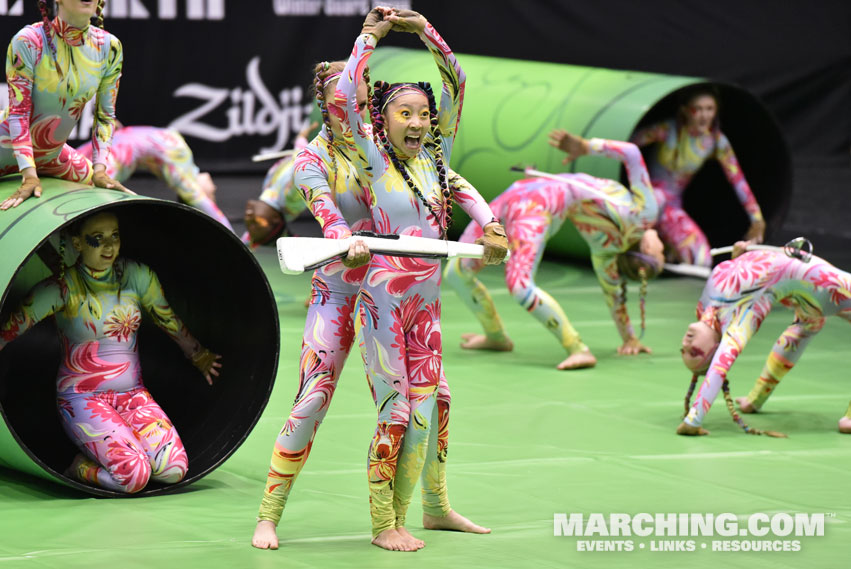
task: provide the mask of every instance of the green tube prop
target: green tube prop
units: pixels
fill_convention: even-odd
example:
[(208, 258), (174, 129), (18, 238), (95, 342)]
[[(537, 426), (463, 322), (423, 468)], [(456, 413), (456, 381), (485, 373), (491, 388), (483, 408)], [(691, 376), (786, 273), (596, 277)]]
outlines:
[[(202, 344), (222, 356), (222, 373), (211, 386), (145, 314), (139, 332), (139, 350), (144, 384), (172, 420), (187, 450), (190, 469), (182, 482), (165, 486), (152, 482), (136, 496), (168, 493), (196, 481), (219, 466), (240, 446), (260, 417), (271, 392), (277, 368), (280, 335), (276, 304), (262, 268), (238, 238), (216, 221), (197, 210), (181, 204), (47, 178), (42, 180), (43, 194), (0, 214), (0, 319), (3, 323), (33, 285), (52, 274), (49, 266), (58, 266), (59, 230), (81, 217), (106, 209), (118, 215), (122, 238), (121, 255), (146, 263), (158, 274), (170, 304)], [(61, 358), (61, 347), (53, 319), (49, 317), (0, 350), (0, 465), (90, 493), (109, 497), (126, 495), (82, 484), (62, 474), (78, 451), (62, 429), (56, 407), (56, 374)], [(0, 202), (10, 196), (20, 184), (20, 176), (0, 179)]]
[[(451, 166), (470, 181), (489, 202), (523, 175), (509, 170), (512, 165), (531, 165), (546, 172), (583, 172), (599, 177), (625, 180), (620, 163), (601, 157), (583, 157), (570, 164), (562, 165), (563, 153), (547, 144), (549, 131), (559, 128), (587, 137), (628, 140), (637, 127), (675, 116), (681, 91), (688, 86), (711, 83), (720, 93), (721, 127), (730, 139), (746, 177), (762, 209), (770, 231), (781, 226), (791, 195), (791, 160), (787, 144), (775, 120), (756, 97), (738, 87), (697, 78), (468, 55), (455, 54), (467, 77), (461, 122), (451, 155)], [(741, 237), (749, 226), (747, 217), (716, 161), (710, 161), (694, 178), (684, 197), (685, 207), (704, 230), (713, 246), (728, 244)], [(369, 62), (371, 79), (389, 81), (430, 81), (437, 97), (442, 83), (432, 56), (426, 49), (416, 50), (379, 46)], [(565, 223), (562, 229), (548, 244), (548, 252), (583, 258), (588, 256), (587, 246), (571, 223)], [(464, 229), (460, 214), (453, 229), (456, 236)]]

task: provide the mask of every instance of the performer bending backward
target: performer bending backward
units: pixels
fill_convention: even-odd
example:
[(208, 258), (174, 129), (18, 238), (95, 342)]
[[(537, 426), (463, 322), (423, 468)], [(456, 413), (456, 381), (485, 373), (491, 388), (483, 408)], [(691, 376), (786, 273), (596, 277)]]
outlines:
[[(42, 191), (38, 175), (45, 175), (106, 188), (124, 190), (121, 184), (110, 178), (106, 171), (115, 118), (115, 105), (123, 58), (122, 46), (117, 38), (104, 30), (102, 17), (103, 1), (56, 0), (58, 16), (50, 20), (46, 0), (38, 1), (44, 21), (23, 27), (13, 38), (7, 52), (6, 75), (9, 91), (9, 105), (0, 115), (0, 176), (20, 172), (24, 180), (18, 190), (0, 204), (0, 211), (17, 206), (32, 195), (39, 197)], [(81, 115), (84, 106), (94, 96), (96, 100), (92, 141), (94, 166), (83, 156), (65, 143)], [(97, 16), (97, 27), (89, 24), (93, 16)]]
[[(444, 238), (451, 219), (452, 197), (485, 229), (483, 241), (486, 263), (499, 263), (507, 252), (504, 231), (483, 199), (475, 191), (450, 193), (446, 171), (462, 105), (465, 77), (447, 45), (423, 16), (415, 12), (378, 9), (369, 13), (339, 83), (336, 100), (345, 99), (346, 125), (358, 146), (358, 174), (371, 185), (367, 198), (375, 232)], [(368, 467), (373, 543), (385, 549), (411, 551), (425, 545), (404, 529), (406, 513), (416, 481), (421, 472), (428, 439), (439, 416), (434, 396), (443, 373), (439, 297), (440, 265), (439, 260), (374, 255), (359, 294), (356, 328), (362, 333), (362, 350), (367, 376), (378, 410), (378, 425), (369, 450)], [(392, 25), (397, 30), (417, 33), (435, 57), (444, 83), (439, 113), (428, 83), (376, 83), (371, 112), (375, 140), (366, 134), (357, 105), (357, 90), (370, 54)], [(445, 462), (446, 434), (442, 424), (437, 444)]]
[[(182, 202), (202, 211), (219, 222), (232, 231), (234, 231), (226, 217), (216, 204), (215, 199), (216, 188), (209, 173), (200, 171), (193, 158), (193, 153), (180, 133), (173, 129), (144, 126), (123, 126), (119, 124), (113, 136), (111, 151), (107, 163), (106, 174), (120, 182), (127, 181), (139, 167), (146, 170), (164, 181), (177, 195)], [(76, 150), (88, 158), (93, 157), (94, 147), (93, 143), (87, 143)]]
[(83, 483), (119, 492), (134, 493), (143, 489), (150, 480), (171, 484), (184, 479), (188, 465), (186, 452), (174, 426), (143, 384), (137, 342), (142, 307), (148, 312), (156, 325), (173, 339), (211, 385), (213, 376), (219, 375), (219, 356), (203, 348), (169, 306), (156, 274), (144, 264), (118, 257), (121, 243), (117, 218), (110, 212), (96, 214), (74, 224), (70, 230), (72, 245), (79, 253), (78, 261), (57, 277), (48, 278), (35, 286), (21, 305), (0, 328), (0, 350), (49, 315), (54, 315), (63, 348), (63, 358), (57, 376), (57, 405), (64, 430), (81, 451), (65, 474)]
[(694, 175), (708, 159), (716, 158), (751, 221), (745, 238), (761, 242), (765, 231), (765, 224), (760, 208), (740, 167), (730, 142), (720, 129), (718, 99), (713, 89), (705, 86), (687, 91), (678, 110), (677, 117), (636, 131), (630, 140), (641, 147), (653, 145), (649, 166), (651, 182), (656, 190), (660, 209), (657, 229), (664, 244), (673, 250), (680, 262), (708, 267), (712, 265), (709, 242), (702, 230), (682, 207), (682, 195)]
[[(557, 129), (550, 134), (550, 143), (568, 154), (565, 162), (586, 154), (604, 156), (624, 162), (630, 185), (629, 190), (617, 181), (598, 178), (583, 173), (558, 175), (559, 180), (536, 178), (521, 180), (513, 184), (489, 205), (504, 223), (512, 255), (506, 265), (506, 284), (513, 297), (552, 333), (568, 353), (568, 357), (557, 365), (558, 369), (573, 369), (595, 366), (596, 359), (571, 324), (558, 302), (536, 284), (534, 278), (540, 263), (547, 240), (557, 233), (566, 219), (571, 220), (590, 247), (592, 264), (623, 342), (617, 352), (628, 355), (652, 351), (640, 342), (631, 325), (626, 305), (626, 277), (641, 279), (642, 332), (644, 328), (644, 300), (647, 280), (657, 275), (664, 263), (663, 246), (652, 226), (657, 214), (656, 203), (640, 151), (631, 143), (599, 139), (587, 140)], [(446, 269), (446, 279), (480, 322), (485, 334), (464, 334), (461, 348), (512, 351), (513, 346), (488, 291), (475, 275), (483, 268), (480, 261), (469, 259), (452, 259)], [(470, 223), (460, 240), (470, 243), (481, 235), (481, 229)]]
[[(778, 338), (754, 387), (748, 396), (738, 399), (744, 412), (752, 412), (760, 408), (785, 374), (794, 366), (810, 341), (824, 325), (826, 317), (835, 315), (851, 322), (851, 274), (836, 268), (823, 259), (798, 252), (792, 258), (781, 252), (761, 250), (743, 252), (749, 243), (738, 242), (732, 259), (716, 266), (711, 273), (697, 306), (698, 321), (690, 324), (682, 341), (682, 360), (694, 374), (686, 401), (687, 414), (677, 430), (680, 435), (704, 435), (709, 433), (700, 425), (719, 391), (723, 389), (730, 410), (741, 427), (750, 434), (762, 434), (760, 430), (748, 427), (733, 409), (727, 386), (729, 370), (772, 308), (779, 303), (794, 310), (795, 320)], [(851, 432), (851, 407), (839, 421), (839, 430), (844, 433)], [(689, 400), (698, 377), (707, 374), (694, 402), (689, 407)]]
[(290, 224), (306, 207), (304, 196), (294, 182), (294, 172), (295, 156), (307, 146), (309, 133), (317, 127), (316, 123), (311, 123), (297, 134), (294, 144), (295, 155), (286, 156), (275, 162), (269, 169), (263, 182), (261, 194), (258, 199), (248, 200), (245, 205), (244, 220), (247, 230), (241, 239), (245, 244), (255, 247), (267, 243), (280, 236)]

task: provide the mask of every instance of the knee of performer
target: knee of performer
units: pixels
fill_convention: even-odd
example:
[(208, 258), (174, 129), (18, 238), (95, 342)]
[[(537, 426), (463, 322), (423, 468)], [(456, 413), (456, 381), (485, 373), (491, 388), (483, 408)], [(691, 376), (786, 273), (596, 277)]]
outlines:
[(174, 465), (168, 465), (164, 471), (156, 474), (151, 474), (151, 480), (166, 484), (173, 484), (179, 482), (185, 478), (187, 470), (185, 465), (179, 464)]
[(108, 468), (111, 474), (123, 491), (129, 494), (133, 494), (138, 492), (145, 488), (151, 478), (152, 468), (145, 453), (139, 452), (134, 459), (125, 461), (121, 464)]

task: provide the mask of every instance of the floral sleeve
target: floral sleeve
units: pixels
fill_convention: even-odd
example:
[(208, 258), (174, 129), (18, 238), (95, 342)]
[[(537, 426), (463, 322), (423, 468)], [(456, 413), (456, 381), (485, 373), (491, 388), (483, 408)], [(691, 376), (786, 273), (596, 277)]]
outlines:
[(158, 277), (148, 266), (133, 262), (127, 262), (125, 271), (129, 272), (129, 278), (134, 282), (141, 299), (142, 306), (146, 309), (156, 325), (166, 333), (180, 348), (186, 357), (190, 358), (201, 349), (201, 345), (189, 332), (182, 320), (176, 315), (166, 299)]
[(28, 26), (19, 32), (10, 42), (7, 53), (6, 70), (9, 103), (8, 116), (11, 144), (20, 171), (29, 167), (35, 167), (30, 130), (30, 119), (32, 111), (32, 94), (35, 65), (43, 47), (41, 36), (34, 28)]
[(652, 227), (655, 223), (658, 215), (658, 206), (645, 162), (641, 153), (636, 144), (619, 141), (594, 138), (589, 140), (590, 154), (609, 157), (623, 163), (628, 177), (633, 205), (632, 209), (636, 212), (643, 223), (645, 229)]
[(454, 139), (460, 121), (466, 82), (466, 76), (449, 47), (431, 24), (427, 24), (420, 37), (434, 57), (440, 73), (443, 85), (438, 113), (439, 117), (439, 127), (443, 136), (450, 140)]
[(746, 180), (730, 143), (726, 136), (722, 133), (719, 133), (716, 143), (716, 157), (721, 165), (725, 175), (733, 187), (740, 202), (746, 211), (752, 223), (753, 222), (763, 220), (761, 210)]
[(116, 113), (115, 108), (123, 62), (123, 52), (121, 43), (116, 37), (108, 34), (110, 44), (107, 59), (107, 66), (98, 88), (95, 110), (95, 118), (92, 135), (92, 164), (102, 164), (106, 165), (114, 129)]
[(352, 52), (338, 81), (335, 96), (335, 107), (329, 107), (329, 112), (342, 113), (343, 137), (346, 146), (354, 145), (352, 156), (357, 156), (360, 163), (359, 168), (370, 182), (378, 179), (391, 167), (366, 130), (362, 119), (357, 110), (357, 89), (359, 82), (363, 80), (363, 72), (377, 44), (377, 38), (370, 34), (361, 34), (357, 38)]
[(453, 191), (455, 201), (459, 204), (464, 211), (482, 227), (494, 220), (495, 216), (489, 205), (482, 197), (475, 187), (474, 187), (464, 178), (452, 169), (448, 169), (447, 177), (449, 184)]
[(321, 132), (311, 144), (296, 156), (294, 163), (294, 182), (312, 213), (319, 223), (326, 238), (345, 238), (351, 236), (351, 230), (346, 220), (334, 201), (332, 192), (328, 182), (329, 177), (328, 166), (317, 146), (324, 144)]
[(630, 142), (640, 147), (648, 146), (654, 143), (662, 141), (666, 139), (670, 130), (673, 125), (672, 121), (664, 121), (653, 125), (636, 130), (630, 138)]
[(62, 293), (62, 288), (56, 279), (47, 279), (37, 284), (20, 305), (10, 316), (8, 320), (0, 328), (0, 350), (42, 320), (61, 310), (64, 306), (64, 297)]

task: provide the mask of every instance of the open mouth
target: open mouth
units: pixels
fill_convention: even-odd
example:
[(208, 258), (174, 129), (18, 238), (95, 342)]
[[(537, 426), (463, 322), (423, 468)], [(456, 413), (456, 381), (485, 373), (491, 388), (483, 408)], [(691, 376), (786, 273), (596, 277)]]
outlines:
[(404, 140), (406, 150), (418, 150), (421, 144), (421, 140), (420, 136), (413, 136), (407, 135)]

